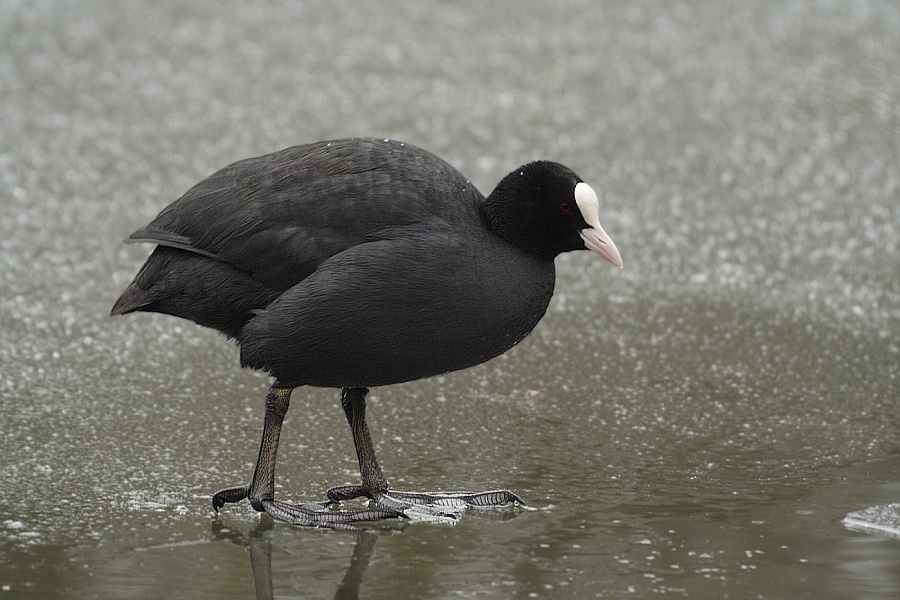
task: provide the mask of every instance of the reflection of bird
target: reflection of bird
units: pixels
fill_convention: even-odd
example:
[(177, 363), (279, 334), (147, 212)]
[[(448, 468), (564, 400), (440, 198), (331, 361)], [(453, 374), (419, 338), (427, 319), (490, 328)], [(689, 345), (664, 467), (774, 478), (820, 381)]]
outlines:
[[(422, 378), (477, 365), (510, 349), (532, 330), (546, 310), (555, 284), (554, 257), (561, 252), (589, 248), (614, 265), (622, 265), (617, 249), (600, 225), (596, 193), (568, 168), (553, 162), (533, 162), (507, 175), (486, 200), (455, 168), (431, 154), (407, 144), (385, 140), (349, 139), (305, 145), (234, 163), (200, 182), (127, 240), (158, 245), (111, 311), (114, 315), (137, 311), (168, 313), (218, 330), (240, 343), (242, 365), (270, 372), (276, 379), (267, 397), (263, 441), (251, 483), (219, 491), (213, 497), (214, 509), (248, 497), (253, 507), (282, 520), (304, 525), (341, 526), (353, 521), (397, 516), (412, 505), (437, 506), (463, 502), (475, 506), (503, 505), (520, 499), (508, 491), (420, 493), (391, 492), (376, 461), (365, 418), (366, 388)], [(293, 388), (304, 385), (342, 388), (342, 401), (353, 435), (362, 474), (362, 485), (329, 489), (331, 502), (361, 496), (375, 500), (380, 508), (362, 511), (330, 511), (319, 505), (289, 504), (274, 499), (274, 467), (279, 433)]]
[[(272, 556), (273, 552), (272, 521), (261, 520), (246, 535), (236, 530), (224, 527), (219, 520), (212, 520), (211, 531), (214, 539), (233, 543), (245, 549), (249, 555), (257, 600), (273, 600), (274, 594)], [(338, 584), (333, 596), (334, 600), (355, 600), (359, 598), (362, 585), (373, 555), (376, 543), (380, 537), (391, 535), (391, 529), (382, 529), (377, 532), (366, 530), (358, 531), (349, 564), (342, 580)], [(296, 576), (298, 564), (285, 563), (282, 559), (280, 571), (287, 569)], [(301, 562), (309, 564), (306, 557), (301, 557)]]

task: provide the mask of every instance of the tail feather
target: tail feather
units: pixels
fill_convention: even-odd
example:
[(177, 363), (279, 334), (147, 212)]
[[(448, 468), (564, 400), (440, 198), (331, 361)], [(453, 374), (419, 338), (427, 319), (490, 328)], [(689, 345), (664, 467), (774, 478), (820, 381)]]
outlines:
[(168, 314), (191, 320), (201, 325), (215, 329), (231, 337), (236, 337), (239, 330), (252, 316), (254, 311), (265, 307), (281, 293), (255, 280), (250, 275), (223, 262), (181, 249), (158, 245), (133, 280), (112, 307), (111, 315), (119, 315), (138, 311)]
[(150, 305), (152, 302), (151, 298), (146, 294), (146, 290), (142, 290), (133, 282), (120, 296), (113, 305), (110, 315), (113, 316), (126, 314), (132, 312), (138, 311)]

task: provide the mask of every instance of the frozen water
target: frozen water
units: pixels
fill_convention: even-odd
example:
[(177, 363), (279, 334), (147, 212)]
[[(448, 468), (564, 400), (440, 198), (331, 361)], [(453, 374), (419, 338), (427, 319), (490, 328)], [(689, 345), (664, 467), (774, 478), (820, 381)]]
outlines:
[(841, 522), (849, 529), (871, 533), (875, 533), (892, 537), (900, 538), (900, 502), (886, 505), (874, 506), (848, 513)]
[[(900, 236), (900, 8), (894, 3), (595, 3), (559, 2), (360, 3), (351, 10), (318, 1), (264, 7), (238, 2), (153, 3), (0, 2), (0, 507), (0, 584), (19, 597), (253, 596), (255, 574), (242, 548), (268, 547), (276, 595), (331, 597), (345, 575), (367, 597), (653, 596), (896, 597), (900, 589), (896, 539), (850, 532), (840, 520), (857, 507), (896, 507), (900, 477)], [(248, 506), (235, 506), (213, 521), (208, 494), (251, 476), (267, 378), (239, 369), (234, 345), (190, 324), (154, 314), (108, 319), (111, 304), (150, 250), (119, 243), (200, 178), (237, 159), (294, 144), (347, 135), (370, 135), (414, 142), (448, 159), (485, 192), (517, 165), (541, 157), (569, 164), (598, 192), (600, 219), (627, 265), (619, 271), (583, 253), (559, 259), (557, 297), (536, 332), (506, 356), (468, 372), (372, 391), (371, 424), (385, 472), (396, 489), (512, 488), (539, 510), (515, 512), (511, 520), (468, 512), (455, 528), (419, 525), (369, 538), (267, 525)], [(328, 486), (356, 482), (356, 460), (335, 392), (299, 389), (284, 427), (277, 493), (288, 500), (319, 500)], [(367, 563), (365, 578), (347, 565)]]

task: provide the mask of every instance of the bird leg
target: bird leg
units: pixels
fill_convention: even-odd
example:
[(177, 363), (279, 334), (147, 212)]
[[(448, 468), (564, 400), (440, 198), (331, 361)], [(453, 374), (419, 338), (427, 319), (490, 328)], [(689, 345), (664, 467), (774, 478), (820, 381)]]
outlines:
[(326, 494), (332, 503), (360, 497), (366, 497), (376, 502), (379, 507), (401, 511), (410, 516), (414, 514), (425, 517), (452, 517), (466, 507), (487, 508), (499, 508), (512, 503), (526, 505), (520, 496), (508, 490), (494, 490), (482, 492), (461, 491), (409, 492), (390, 490), (376, 458), (365, 415), (366, 405), (365, 398), (368, 392), (367, 388), (343, 388), (341, 400), (352, 434), (360, 468), (361, 484), (354, 486), (340, 486), (329, 489)]
[(274, 500), (275, 461), (282, 423), (289, 406), (292, 388), (279, 385), (277, 381), (270, 389), (266, 398), (266, 411), (262, 439), (258, 457), (251, 482), (247, 485), (224, 489), (215, 493), (212, 498), (213, 509), (217, 512), (225, 504), (248, 499), (255, 510), (266, 513), (278, 520), (300, 525), (346, 529), (358, 529), (352, 522), (385, 519), (405, 516), (400, 511), (384, 507), (375, 509), (355, 511), (335, 511), (328, 508), (329, 502), (319, 502), (295, 504)]

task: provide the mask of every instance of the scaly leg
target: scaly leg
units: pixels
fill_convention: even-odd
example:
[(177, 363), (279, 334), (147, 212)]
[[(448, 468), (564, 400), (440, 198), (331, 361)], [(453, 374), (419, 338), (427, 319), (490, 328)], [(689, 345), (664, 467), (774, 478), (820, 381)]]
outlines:
[(251, 482), (247, 485), (224, 489), (215, 493), (212, 498), (213, 509), (217, 512), (226, 503), (237, 502), (247, 498), (255, 510), (267, 513), (275, 519), (299, 525), (348, 529), (358, 529), (351, 524), (356, 521), (378, 520), (405, 516), (398, 511), (387, 508), (355, 511), (334, 511), (327, 508), (328, 502), (293, 504), (274, 499), (274, 485), (276, 454), (283, 420), (289, 406), (292, 388), (279, 385), (277, 381), (270, 389), (266, 398), (266, 412), (262, 439), (258, 457)]
[(497, 508), (512, 504), (526, 505), (520, 496), (508, 490), (494, 490), (482, 492), (460, 491), (416, 492), (389, 491), (389, 487), (376, 458), (365, 415), (366, 405), (365, 398), (368, 392), (367, 388), (343, 388), (341, 400), (352, 434), (360, 466), (361, 484), (356, 486), (340, 486), (329, 489), (326, 494), (332, 503), (359, 497), (366, 497), (376, 502), (379, 507), (400, 511), (409, 514), (410, 508), (414, 514), (441, 517), (452, 517), (454, 512), (466, 507)]

